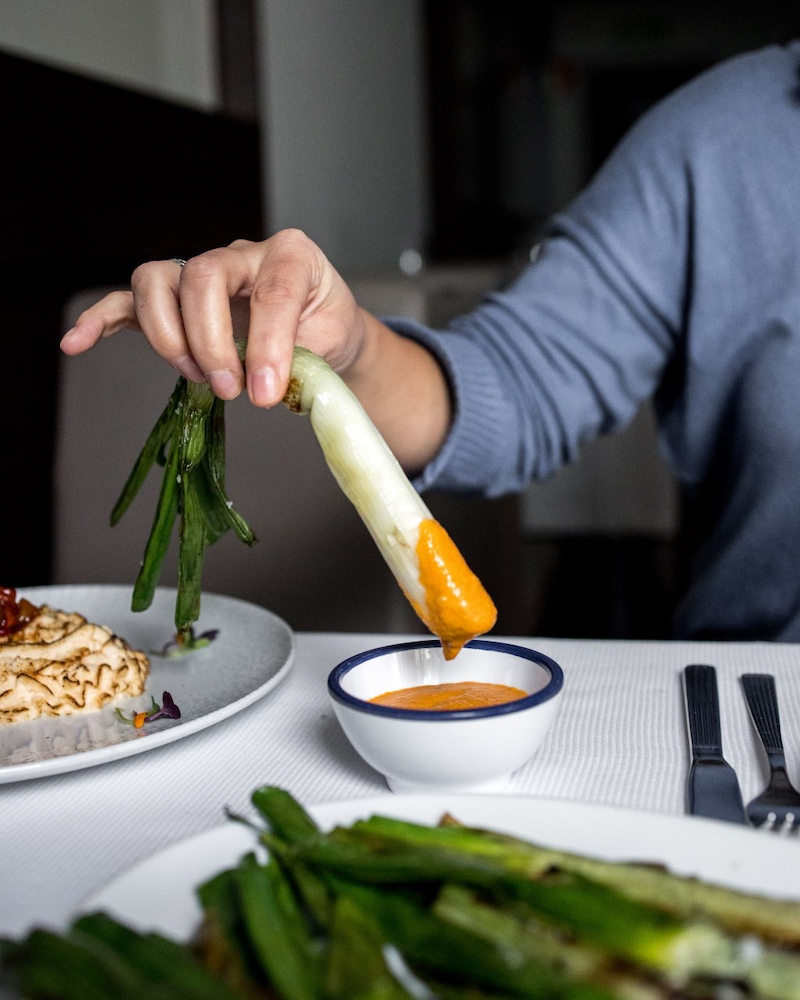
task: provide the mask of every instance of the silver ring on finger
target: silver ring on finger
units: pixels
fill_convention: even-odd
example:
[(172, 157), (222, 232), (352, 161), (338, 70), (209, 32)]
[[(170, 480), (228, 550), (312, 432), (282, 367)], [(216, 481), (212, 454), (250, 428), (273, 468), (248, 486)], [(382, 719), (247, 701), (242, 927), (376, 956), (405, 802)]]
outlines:
[(187, 262), (186, 260), (179, 258), (175, 257), (171, 259), (171, 262), (178, 264), (182, 269)]

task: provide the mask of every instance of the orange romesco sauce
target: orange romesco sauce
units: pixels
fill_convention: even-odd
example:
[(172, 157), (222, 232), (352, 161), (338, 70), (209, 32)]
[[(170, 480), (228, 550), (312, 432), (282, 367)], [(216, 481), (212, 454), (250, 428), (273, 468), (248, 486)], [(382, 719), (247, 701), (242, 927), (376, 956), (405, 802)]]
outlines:
[(504, 685), (469, 681), (418, 686), (387, 692), (369, 700), (375, 704), (398, 708), (422, 710), (448, 711), (468, 709), (497, 705), (527, 697), (527, 692), (518, 688)]
[(497, 616), (497, 609), (480, 581), (469, 568), (459, 550), (442, 526), (435, 519), (427, 519), (421, 522), (416, 549), (420, 571), (420, 581), (425, 593), (426, 607), (415, 609), (430, 631), (440, 639), (446, 660), (453, 659), (466, 642), (488, 631), (494, 626)]

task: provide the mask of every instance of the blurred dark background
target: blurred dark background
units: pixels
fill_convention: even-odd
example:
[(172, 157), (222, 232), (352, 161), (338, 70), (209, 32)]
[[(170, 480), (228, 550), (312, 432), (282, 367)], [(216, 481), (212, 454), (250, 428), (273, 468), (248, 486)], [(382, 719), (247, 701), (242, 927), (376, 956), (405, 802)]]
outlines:
[[(0, 88), (5, 106), (0, 224), (4, 466), (0, 503), (0, 582), (21, 587), (51, 582), (132, 581), (153, 507), (124, 531), (109, 532), (106, 514), (173, 380), (133, 336), (125, 334), (66, 364), (56, 345), (78, 311), (109, 287), (124, 287), (142, 260), (190, 255), (239, 237), (258, 239), (285, 225), (297, 225), (317, 239), (369, 308), (442, 324), (527, 263), (547, 217), (579, 191), (626, 129), (652, 103), (706, 67), (737, 52), (797, 36), (799, 17), (793, 4), (573, 2), (520, 5), (506, 0), (356, 0), (332, 5), (312, 0), (286, 5), (266, 0), (83, 0), (7, 0), (0, 12)], [(651, 418), (645, 411), (621, 440), (594, 444), (576, 466), (520, 497), (480, 502), (436, 495), (426, 498), (492, 592), (500, 609), (498, 631), (513, 634), (657, 637), (667, 634), (670, 609), (681, 580), (679, 495), (658, 454)], [(207, 585), (269, 606), (297, 628), (384, 631), (416, 628), (362, 528), (331, 483), (306, 429), (276, 414), (269, 427), (237, 405), (231, 433), (247, 437), (251, 447), (233, 445), (230, 484), (242, 483), (242, 512), (256, 523), (262, 548), (251, 554), (223, 544), (209, 560)]]

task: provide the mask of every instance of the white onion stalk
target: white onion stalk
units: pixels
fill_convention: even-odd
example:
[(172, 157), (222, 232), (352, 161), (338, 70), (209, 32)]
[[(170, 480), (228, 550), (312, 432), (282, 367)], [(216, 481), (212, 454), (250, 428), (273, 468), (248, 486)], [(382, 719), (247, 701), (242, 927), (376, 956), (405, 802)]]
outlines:
[(432, 549), (432, 559), (437, 565), (434, 579), (421, 566), (418, 548), (421, 526), (436, 523), (431, 513), (406, 476), (402, 468), (352, 392), (321, 357), (296, 346), (285, 403), (292, 411), (308, 415), (328, 465), (342, 490), (353, 503), (406, 597), (427, 627), (441, 638), (446, 656), (455, 656), (463, 643), (493, 626), (497, 611), (474, 574), (470, 572), (455, 546), (437, 524), (446, 544)]

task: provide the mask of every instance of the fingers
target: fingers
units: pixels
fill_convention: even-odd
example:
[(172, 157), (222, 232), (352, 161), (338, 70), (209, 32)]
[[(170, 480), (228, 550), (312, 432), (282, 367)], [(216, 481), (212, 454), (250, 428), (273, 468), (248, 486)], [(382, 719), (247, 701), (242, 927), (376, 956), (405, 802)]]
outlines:
[(183, 326), (178, 300), (180, 268), (175, 262), (160, 261), (142, 265), (132, 274), (132, 292), (115, 291), (109, 294), (81, 314), (72, 329), (65, 334), (61, 342), (61, 348), (67, 355), (77, 355), (91, 348), (101, 339), (112, 335), (122, 329), (142, 330), (156, 352), (183, 375), (193, 381), (200, 382), (205, 380), (205, 376), (193, 359)]
[(213, 250), (190, 259), (184, 267), (180, 276), (180, 303), (183, 326), (192, 357), (203, 372), (217, 395), (224, 399), (232, 399), (240, 393), (244, 385), (244, 373), (235, 347), (232, 314), (232, 300), (249, 292), (257, 269), (258, 245), (241, 241), (230, 247)]
[(196, 362), (186, 332), (179, 302), (182, 268), (175, 260), (150, 262), (139, 266), (134, 272), (131, 279), (132, 296), (139, 329), (143, 331), (149, 343), (160, 356), (187, 378), (196, 382), (205, 381), (205, 375), (202, 369)]
[(279, 402), (286, 392), (295, 344), (300, 323), (320, 299), (325, 276), (331, 268), (321, 251), (302, 232), (289, 230), (278, 234), (267, 241), (250, 294), (250, 320), (246, 361), (248, 393), (253, 403), (260, 406), (270, 406)]
[(60, 347), (69, 356), (85, 352), (95, 345), (101, 338), (109, 336), (124, 328), (140, 329), (136, 319), (133, 296), (130, 292), (116, 291), (107, 295), (80, 315), (72, 329), (63, 336)]
[(218, 397), (233, 399), (246, 383), (234, 340), (234, 319), (241, 329), (242, 312), (248, 312), (247, 389), (253, 403), (267, 407), (277, 403), (285, 396), (295, 343), (302, 323), (312, 317), (317, 334), (331, 330), (324, 305), (337, 275), (316, 245), (298, 230), (286, 230), (261, 243), (240, 240), (192, 258), (182, 267), (173, 260), (149, 262), (138, 267), (131, 278), (131, 292), (114, 292), (84, 312), (61, 342), (66, 354), (78, 354), (92, 347), (98, 340), (125, 328), (141, 330), (156, 353), (192, 381), (208, 380)]

